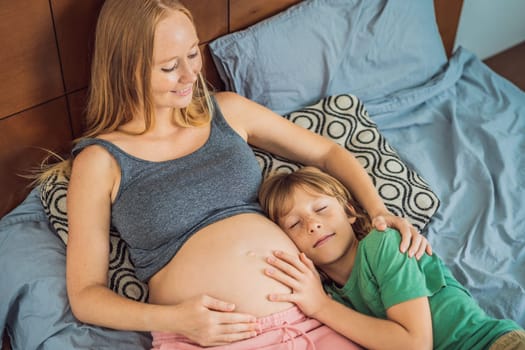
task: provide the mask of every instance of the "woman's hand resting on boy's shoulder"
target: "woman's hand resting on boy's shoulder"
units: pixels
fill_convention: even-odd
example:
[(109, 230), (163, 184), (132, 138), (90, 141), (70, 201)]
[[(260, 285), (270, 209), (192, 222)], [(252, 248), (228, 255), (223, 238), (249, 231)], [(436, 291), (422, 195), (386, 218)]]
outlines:
[(408, 251), (408, 257), (415, 257), (419, 260), (425, 252), (429, 255), (432, 255), (432, 248), (425, 236), (419, 233), (417, 229), (406, 219), (389, 213), (390, 214), (378, 215), (372, 218), (372, 225), (379, 231), (385, 231), (389, 226), (401, 232), (402, 240), (400, 247), (400, 251), (404, 253)]
[(272, 266), (265, 269), (265, 274), (282, 283), (291, 289), (291, 293), (283, 294), (271, 294), (267, 297), (272, 301), (291, 302), (298, 306), (300, 310), (308, 316), (315, 318), (315, 314), (322, 309), (324, 304), (332, 298), (324, 291), (320, 276), (313, 263), (304, 253), (293, 255), (279, 251), (275, 251), (273, 256), (268, 257), (267, 262)]

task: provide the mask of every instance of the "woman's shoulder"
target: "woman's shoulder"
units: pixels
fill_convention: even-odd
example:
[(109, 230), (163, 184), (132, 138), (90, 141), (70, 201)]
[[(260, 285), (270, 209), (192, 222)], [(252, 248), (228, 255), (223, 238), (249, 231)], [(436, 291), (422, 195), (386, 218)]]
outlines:
[(99, 161), (103, 161), (109, 154), (107, 149), (110, 142), (108, 140), (100, 138), (85, 138), (79, 140), (74, 146), (72, 151), (74, 158), (75, 162), (79, 160), (86, 162)]
[(220, 112), (229, 125), (242, 137), (246, 140), (247, 136), (247, 131), (252, 120), (257, 117), (257, 112), (254, 108), (255, 103), (237, 93), (224, 91), (216, 93), (213, 96)]
[(120, 176), (120, 169), (116, 161), (103, 146), (97, 144), (93, 144), (81, 150), (74, 159), (72, 165), (71, 180), (69, 185), (70, 189), (88, 186), (92, 189), (92, 193), (103, 193), (111, 195), (112, 200), (115, 196), (116, 191)]
[(245, 112), (247, 108), (256, 108), (260, 106), (260, 105), (243, 96), (231, 91), (221, 91), (213, 94), (212, 97), (215, 98), (216, 102), (224, 113), (233, 114), (238, 114), (241, 112)]
[(102, 140), (102, 142), (92, 141), (91, 140), (101, 140), (97, 139), (90, 139), (86, 140), (83, 140), (78, 143), (75, 148), (73, 164), (74, 169), (81, 169), (82, 173), (92, 173), (95, 171), (102, 171), (106, 170), (111, 171), (115, 164), (115, 159), (108, 151), (104, 144), (106, 141)]
[(242, 97), (242, 96), (234, 92), (230, 91), (218, 91), (214, 93), (213, 93), (212, 97), (215, 98), (218, 103), (235, 101)]
[(91, 144), (79, 150), (74, 159), (74, 164), (80, 164), (103, 166), (113, 159), (109, 153), (106, 148), (99, 144)]
[(241, 97), (241, 96), (234, 92), (226, 91), (221, 91), (213, 93), (211, 96), (215, 101), (215, 102), (220, 108), (222, 110), (231, 108), (238, 104)]
[(215, 100), (216, 104), (222, 112), (224, 116), (228, 117), (238, 115), (247, 108), (246, 106), (252, 101), (234, 92), (226, 91), (222, 91), (220, 92), (215, 92), (212, 96)]

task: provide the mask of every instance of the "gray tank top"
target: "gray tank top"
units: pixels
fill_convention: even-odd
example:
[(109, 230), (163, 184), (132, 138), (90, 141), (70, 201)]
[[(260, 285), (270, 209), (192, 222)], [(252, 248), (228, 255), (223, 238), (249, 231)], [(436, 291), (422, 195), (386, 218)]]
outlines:
[(183, 157), (167, 161), (155, 162), (140, 159), (129, 154), (110, 142), (95, 138), (82, 140), (73, 149), (74, 156), (90, 145), (99, 145), (105, 148), (115, 159), (120, 166), (121, 174), (120, 186), (111, 210), (111, 224), (119, 232), (129, 248), (130, 256), (135, 266), (137, 276), (141, 281), (146, 281), (168, 263), (186, 241), (195, 233), (206, 226), (225, 218), (242, 213), (263, 213), (257, 201), (257, 194), (262, 178), (260, 167), (251, 148), (227, 123), (213, 98), (215, 106), (209, 138), (203, 146), (194, 152)]

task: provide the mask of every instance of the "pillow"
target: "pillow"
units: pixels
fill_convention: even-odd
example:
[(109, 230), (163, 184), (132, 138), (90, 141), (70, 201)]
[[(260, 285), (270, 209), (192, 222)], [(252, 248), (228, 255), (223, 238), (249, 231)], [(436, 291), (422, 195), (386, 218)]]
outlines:
[[(353, 153), (367, 171), (389, 210), (394, 214), (405, 217), (419, 230), (423, 229), (439, 206), (439, 200), (420, 176), (406, 165), (389, 145), (368, 116), (366, 109), (357, 97), (346, 94), (324, 98), (315, 104), (285, 116), (290, 121), (333, 140)], [(129, 298), (143, 301), (147, 300), (148, 287), (136, 277), (134, 267), (129, 257), (128, 247), (116, 231), (111, 231), (110, 264), (108, 275), (108, 286), (116, 292)], [(55, 233), (67, 244), (67, 220), (66, 201), (68, 178), (62, 175), (54, 175), (41, 185), (41, 201)], [(264, 177), (274, 172), (291, 171), (298, 168), (301, 164), (290, 161), (257, 148), (253, 149)]]
[[(369, 117), (364, 105), (357, 97), (347, 94), (342, 94), (323, 99), (313, 105), (291, 113), (285, 117), (294, 123), (331, 139), (353, 153), (367, 171), (385, 204), (392, 213), (404, 217), (418, 229), (423, 230), (439, 206), (440, 202), (438, 198), (423, 179), (403, 162), (380, 133), (375, 124)], [(275, 172), (289, 172), (301, 166), (301, 164), (288, 161), (259, 149), (253, 149), (263, 170), (263, 177)]]
[(433, 0), (404, 1), (406, 0), (305, 0), (276, 15), (243, 30), (223, 36), (210, 43), (210, 50), (215, 64), (227, 90), (234, 91), (269, 108), (282, 115), (292, 112), (328, 96), (351, 92), (365, 103), (372, 99), (383, 97), (397, 91), (422, 84), (439, 71), (446, 64), (447, 59), (435, 18)]
[[(110, 250), (108, 280), (108, 287), (119, 294), (135, 300), (145, 302), (148, 297), (148, 289), (147, 284), (139, 280), (136, 276), (134, 266), (130, 259), (129, 253), (126, 244), (117, 231), (113, 229), (110, 232)], [(56, 174), (47, 178), (40, 188), (40, 195), (43, 206), (53, 230), (60, 238), (64, 244), (67, 244), (68, 232), (66, 200), (69, 178), (61, 174)]]

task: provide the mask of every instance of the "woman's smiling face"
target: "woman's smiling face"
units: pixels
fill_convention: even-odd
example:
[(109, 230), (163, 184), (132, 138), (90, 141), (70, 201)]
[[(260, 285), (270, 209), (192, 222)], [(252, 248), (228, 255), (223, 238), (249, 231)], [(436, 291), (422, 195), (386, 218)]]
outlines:
[(166, 108), (184, 108), (191, 102), (194, 84), (202, 68), (202, 57), (198, 46), (199, 42), (195, 28), (190, 19), (183, 13), (179, 11), (173, 11), (158, 23), (155, 33), (151, 83), (155, 107), (159, 109)]

